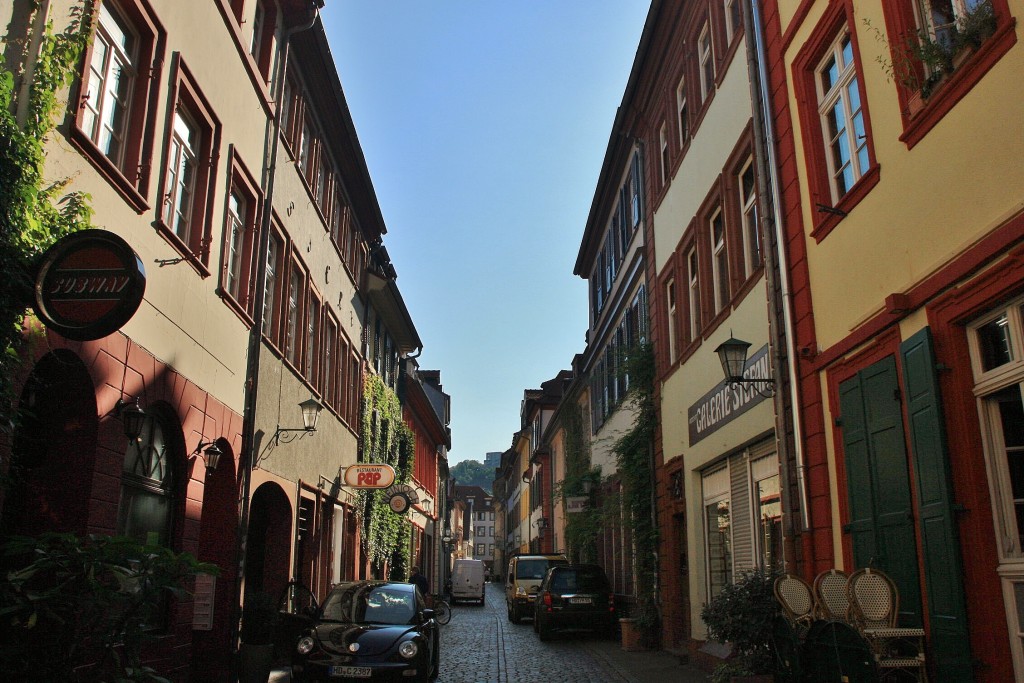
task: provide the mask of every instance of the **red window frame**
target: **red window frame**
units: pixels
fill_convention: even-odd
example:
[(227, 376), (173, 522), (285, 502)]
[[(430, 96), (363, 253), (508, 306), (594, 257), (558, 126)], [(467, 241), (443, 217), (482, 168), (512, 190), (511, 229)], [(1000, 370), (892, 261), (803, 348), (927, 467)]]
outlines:
[[(830, 3), (792, 64), (794, 90), (796, 95), (809, 189), (809, 207), (827, 207), (825, 211), (813, 209), (813, 228), (811, 234), (818, 242), (825, 238), (858, 203), (866, 196), (879, 180), (880, 168), (874, 150), (870, 110), (863, 77), (864, 71), (858, 42), (857, 23), (851, 0)], [(842, 31), (849, 31), (864, 121), (870, 165), (846, 194), (833, 204), (828, 166), (820, 116), (816, 82), (818, 65)]]
[[(257, 246), (257, 236), (262, 206), (262, 194), (256, 181), (239, 156), (236, 148), (232, 146), (229, 153), (229, 165), (231, 169), (231, 176), (225, 198), (222, 256), (218, 292), (229, 306), (249, 325), (253, 324), (253, 279)], [(235, 189), (245, 198), (247, 203), (245, 215), (242, 219), (245, 235), (243, 239), (238, 278), (238, 296), (233, 295), (229, 290), (227, 283), (231, 248), (232, 231), (230, 223), (230, 196)]]
[[(125, 149), (123, 161), (119, 166), (101, 151), (84, 127), (85, 100), (90, 89), (90, 67), (95, 43), (90, 43), (83, 60), (83, 72), (78, 82), (75, 97), (80, 104), (75, 113), (74, 123), (70, 127), (70, 140), (96, 169), (140, 215), (150, 208), (148, 197), (153, 171), (151, 164), (157, 114), (156, 104), (161, 83), (161, 67), (165, 60), (166, 44), (166, 33), (147, 0), (105, 0), (116, 8), (124, 20), (130, 23), (138, 39), (137, 54), (137, 72), (130, 99), (125, 137)], [(94, 12), (98, 10), (100, 0), (93, 0)]]

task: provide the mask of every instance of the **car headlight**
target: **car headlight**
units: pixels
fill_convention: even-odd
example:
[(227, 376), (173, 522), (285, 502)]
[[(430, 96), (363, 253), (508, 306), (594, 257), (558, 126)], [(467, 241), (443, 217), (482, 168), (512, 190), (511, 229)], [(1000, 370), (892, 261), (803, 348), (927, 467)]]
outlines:
[(399, 647), (399, 653), (403, 658), (412, 659), (418, 652), (418, 646), (416, 642), (412, 641), (404, 641)]
[(315, 642), (313, 638), (309, 636), (304, 636), (297, 641), (296, 649), (299, 654), (306, 655), (310, 653), (315, 648)]
[(516, 595), (519, 596), (524, 596), (526, 595), (526, 591), (525, 587), (521, 586), (517, 586), (516, 591)]

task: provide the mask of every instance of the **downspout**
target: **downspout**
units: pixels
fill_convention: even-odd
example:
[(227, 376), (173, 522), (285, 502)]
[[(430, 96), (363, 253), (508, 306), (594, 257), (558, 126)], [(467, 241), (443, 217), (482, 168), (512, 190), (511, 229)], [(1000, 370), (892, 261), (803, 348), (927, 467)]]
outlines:
[[(764, 41), (758, 0), (743, 4), (754, 125), (755, 153), (758, 175), (758, 192), (761, 199), (761, 231), (765, 257), (770, 319), (772, 324), (772, 362), (776, 391), (774, 397), (782, 490), (790, 491), (788, 463), (791, 449), (796, 465), (797, 502), (801, 533), (810, 528), (803, 448), (800, 429), (801, 416), (790, 283), (786, 259), (784, 230), (780, 210), (781, 203), (777, 175), (776, 142), (771, 115)], [(786, 438), (786, 396), (782, 391), (780, 367), (782, 363), (780, 350), (784, 345), (786, 349), (789, 383), (789, 407), (792, 411), (792, 445)], [(783, 537), (792, 539), (796, 530), (789, 515), (784, 515)], [(791, 553), (786, 562), (787, 570), (795, 566), (795, 558)], [(777, 291), (783, 319), (779, 320), (775, 297)], [(768, 248), (773, 235), (778, 250)], [(764, 204), (768, 201), (772, 202), (767, 211)]]
[(241, 490), (239, 510), (239, 525), (236, 541), (237, 573), (231, 615), (231, 646), (234, 651), (238, 648), (242, 593), (246, 567), (246, 550), (250, 508), (251, 474), (255, 460), (255, 423), (259, 382), (260, 358), (264, 328), (265, 291), (278, 152), (280, 147), (281, 120), (285, 103), (281, 102), (289, 55), (290, 41), (293, 35), (312, 28), (319, 15), (320, 0), (313, 0), (311, 17), (308, 22), (285, 30), (282, 35), (282, 46), (278, 63), (273, 95), (277, 100), (269, 140), (270, 158), (264, 174), (264, 200), (257, 257), (253, 307), (253, 324), (250, 330), (247, 352), (247, 368), (243, 414), (242, 442), (239, 463), (241, 470)]

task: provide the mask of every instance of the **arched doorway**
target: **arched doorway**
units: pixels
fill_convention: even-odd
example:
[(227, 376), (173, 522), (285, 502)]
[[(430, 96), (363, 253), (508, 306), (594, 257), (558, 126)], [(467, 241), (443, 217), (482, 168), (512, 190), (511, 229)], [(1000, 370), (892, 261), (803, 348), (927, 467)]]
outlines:
[(255, 592), (264, 592), (276, 597), (283, 592), (290, 578), (290, 560), (293, 517), (290, 502), (281, 487), (275, 483), (267, 482), (258, 487), (252, 497), (247, 539), (245, 575), (245, 591), (249, 596)]
[(19, 404), (22, 420), (13, 434), (11, 467), (7, 474), (11, 483), (3, 497), (0, 530), (5, 534), (36, 535), (50, 530), (83, 534), (87, 531), (97, 440), (97, 407), (92, 380), (85, 365), (72, 351), (58, 350), (44, 355), (32, 370), (23, 388)]

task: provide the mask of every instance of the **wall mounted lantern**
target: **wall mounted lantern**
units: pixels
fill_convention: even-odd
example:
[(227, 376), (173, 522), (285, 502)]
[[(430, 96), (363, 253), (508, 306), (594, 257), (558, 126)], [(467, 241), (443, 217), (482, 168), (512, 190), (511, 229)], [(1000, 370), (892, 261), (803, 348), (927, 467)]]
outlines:
[[(730, 338), (720, 344), (715, 350), (719, 357), (727, 385), (734, 385), (750, 384), (762, 395), (770, 395), (774, 390), (774, 381), (769, 378), (748, 378), (744, 377), (747, 355), (751, 343), (730, 336)], [(763, 386), (768, 393), (766, 394), (762, 390)]]
[(129, 441), (137, 441), (141, 435), (146, 416), (145, 411), (139, 406), (139, 398), (136, 396), (134, 404), (131, 404), (119, 399), (115, 405), (112, 413), (119, 416), (122, 420), (123, 426), (123, 432)]
[(312, 397), (298, 404), (300, 408), (303, 422), (303, 428), (283, 428), (277, 426), (273, 440), (277, 442), (282, 434), (301, 433), (315, 433), (318, 417), (323, 408), (323, 404), (316, 398)]
[(214, 442), (205, 442), (201, 440), (192, 453), (192, 457), (202, 457), (204, 461), (207, 475), (212, 474), (216, 469), (223, 452)]

